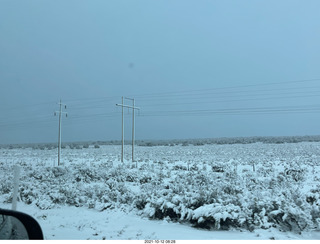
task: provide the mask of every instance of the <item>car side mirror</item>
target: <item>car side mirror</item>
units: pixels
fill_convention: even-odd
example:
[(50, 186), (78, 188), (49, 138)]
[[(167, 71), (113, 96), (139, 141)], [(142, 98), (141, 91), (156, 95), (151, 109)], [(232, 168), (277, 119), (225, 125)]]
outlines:
[(0, 209), (0, 240), (43, 240), (43, 233), (41, 228), (37, 221), (32, 217), (24, 213), (12, 210)]

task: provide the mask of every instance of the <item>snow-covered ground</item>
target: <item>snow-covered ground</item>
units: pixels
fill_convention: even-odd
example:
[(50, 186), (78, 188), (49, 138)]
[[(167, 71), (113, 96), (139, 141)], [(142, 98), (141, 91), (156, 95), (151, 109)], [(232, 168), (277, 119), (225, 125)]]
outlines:
[(267, 240), (271, 239), (282, 240), (320, 239), (319, 225), (320, 183), (320, 143), (304, 143), (291, 144), (264, 144), (260, 143), (241, 145), (168, 146), (146, 147), (135, 147), (137, 165), (130, 162), (130, 147), (126, 146), (125, 164), (120, 162), (120, 146), (101, 146), (100, 148), (62, 149), (62, 166), (56, 167), (57, 150), (23, 149), (0, 149), (0, 208), (11, 208), (13, 181), (13, 165), (19, 165), (21, 169), (18, 210), (28, 213), (38, 220), (43, 230), (46, 239), (62, 239), (85, 240), (89, 239), (106, 240), (159, 240)]
[[(46, 239), (49, 240), (141, 240), (274, 240), (320, 240), (320, 232), (309, 232), (301, 234), (286, 232), (282, 232), (274, 228), (266, 230), (259, 229), (252, 232), (244, 230), (236, 230), (226, 231), (198, 229), (194, 228), (189, 225), (170, 222), (163, 220), (152, 220), (136, 215), (135, 213), (116, 210), (100, 212), (95, 210), (89, 209), (65, 206), (47, 210), (40, 210), (33, 205), (19, 204), (17, 209), (31, 215), (38, 221), (42, 228)], [(0, 207), (11, 208), (10, 204), (4, 204)]]

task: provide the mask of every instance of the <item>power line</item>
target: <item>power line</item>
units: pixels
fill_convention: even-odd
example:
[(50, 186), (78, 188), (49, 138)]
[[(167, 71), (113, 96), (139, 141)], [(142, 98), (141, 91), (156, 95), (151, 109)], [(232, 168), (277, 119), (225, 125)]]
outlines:
[[(219, 94), (232, 93), (236, 93), (239, 91), (233, 91), (231, 90), (238, 89), (255, 87), (276, 86), (288, 84), (295, 84), (308, 83), (318, 81), (320, 81), (320, 78), (316, 78), (314, 79), (306, 79), (289, 81), (275, 82), (248, 85), (230, 86), (213, 88), (197, 89), (178, 91), (164, 92), (156, 93), (134, 94), (131, 96), (141, 98), (138, 100), (144, 100), (144, 97), (150, 97), (153, 99), (159, 96), (182, 96), (180, 95), (188, 96), (196, 94), (199, 94), (199, 92), (211, 93), (215, 91), (215, 92)], [(115, 101), (119, 96), (107, 96), (105, 97), (96, 97), (86, 98), (70, 99), (66, 100), (69, 104), (73, 103), (82, 102), (86, 101), (86, 103), (92, 102), (103, 101)], [(49, 105), (54, 103), (54, 101), (49, 102), (45, 101), (46, 102), (37, 103), (21, 106), (17, 106), (1, 108), (3, 110), (9, 110), (11, 111), (17, 109), (25, 109), (29, 107), (33, 108), (38, 106)], [(293, 88), (288, 87), (284, 88), (278, 88), (282, 90), (295, 89), (302, 89), (300, 88)], [(223, 92), (220, 90), (228, 90)], [(263, 90), (266, 91), (266, 89)], [(214, 81), (217, 82), (219, 81)]]
[[(307, 79), (303, 80), (289, 81), (280, 82), (276, 82), (248, 85), (234, 86), (214, 88), (192, 90), (180, 91), (173, 92), (153, 93), (135, 95), (135, 97), (141, 97), (139, 101), (147, 101), (147, 98), (142, 97), (152, 97), (148, 99), (154, 101), (158, 98), (179, 97), (179, 99), (184, 99), (183, 96), (187, 99), (191, 99), (191, 97), (197, 96), (201, 98), (204, 95), (215, 95), (215, 97), (224, 95), (224, 98), (226, 94), (243, 94), (243, 96), (256, 95), (251, 93), (261, 92), (260, 90), (234, 90), (234, 89), (254, 87), (259, 87), (276, 85), (291, 84), (308, 83), (316, 81), (320, 81), (320, 79)], [(90, 109), (98, 106), (96, 105), (102, 104), (98, 107), (103, 108), (105, 102), (110, 102), (115, 101), (115, 96), (109, 97), (89, 98), (69, 99), (69, 104), (74, 103), (73, 109), (77, 110), (86, 109)], [(36, 107), (52, 104), (54, 102), (44, 102), (22, 106), (18, 106), (2, 108), (2, 111), (26, 110), (26, 108), (30, 108), (34, 109)], [(286, 91), (299, 89), (300, 91), (304, 89), (309, 89), (320, 88), (319, 86), (307, 87), (288, 87), (282, 88), (266, 89), (262, 90), (262, 92), (271, 91), (279, 91), (284, 90)], [(81, 103), (86, 100), (85, 104)], [(91, 103), (92, 106), (87, 105)]]
[(265, 83), (249, 85), (230, 86), (224, 87), (212, 88), (202, 89), (198, 89), (179, 91), (167, 92), (143, 94), (136, 94), (135, 96), (141, 98), (139, 99), (143, 99), (143, 97), (147, 97), (149, 96), (153, 97), (157, 96), (181, 94), (186, 93), (190, 93), (208, 91), (218, 91), (230, 89), (246, 88), (253, 87), (259, 87), (277, 85), (292, 84), (296, 84), (308, 82), (320, 81), (320, 78), (316, 78), (314, 79), (308, 79), (291, 81), (275, 82)]
[(221, 92), (213, 91), (207, 91), (200, 93), (177, 94), (168, 95), (161, 97), (156, 97), (143, 99), (142, 97), (141, 101), (156, 101), (162, 99), (168, 100), (168, 98), (174, 98), (178, 97), (180, 101), (182, 99), (187, 99), (187, 100), (191, 99), (208, 98), (230, 97), (241, 96), (252, 96), (273, 95), (277, 93), (280, 94), (296, 94), (297, 92), (292, 90), (298, 90), (298, 94), (299, 93), (304, 93), (306, 94), (312, 92), (320, 92), (320, 86), (314, 86), (312, 87), (300, 87), (275, 89), (253, 90), (247, 90), (225, 91), (219, 91)]
[[(145, 111), (139, 115), (142, 116), (169, 116), (184, 115), (188, 114), (191, 115), (207, 113), (232, 114), (243, 114), (244, 112), (248, 113), (265, 113), (267, 108), (269, 109), (268, 113), (275, 113), (281, 111), (283, 112), (300, 113), (303, 111), (309, 112), (317, 112), (320, 105), (307, 105), (303, 106), (294, 106), (286, 107), (282, 106), (272, 107), (243, 108), (217, 109), (208, 109), (204, 110), (199, 109), (189, 110), (179, 110)], [(85, 119), (89, 121), (94, 120), (98, 118), (115, 118), (120, 112), (113, 112), (111, 113), (97, 113), (91, 114), (73, 115), (68, 117), (70, 122), (84, 121)], [(0, 123), (0, 127), (10, 128), (14, 128), (19, 126), (24, 127), (30, 126), (34, 124), (50, 124), (52, 123), (48, 116), (44, 116), (43, 118), (49, 118), (47, 119), (20, 120), (15, 122), (7, 123)]]
[(223, 100), (214, 100), (188, 102), (171, 103), (167, 103), (149, 104), (143, 105), (146, 107), (165, 106), (181, 105), (200, 104), (204, 104), (221, 103), (225, 104), (226, 103), (235, 102), (254, 101), (276, 100), (284, 100), (300, 98), (304, 98), (319, 97), (320, 94), (318, 94), (316, 95), (291, 96), (274, 96), (270, 97), (250, 98), (237, 99)]
[(183, 116), (187, 115), (192, 116), (198, 115), (221, 114), (229, 114), (233, 115), (251, 113), (270, 113), (289, 112), (293, 113), (306, 112), (316, 112), (320, 111), (320, 105), (315, 105), (313, 106), (293, 106), (271, 107), (259, 107), (239, 108), (217, 109), (205, 109), (183, 110), (174, 110), (152, 111), (147, 111), (143, 112), (140, 116), (144, 117), (151, 116), (158, 116), (156, 117), (163, 116)]
[[(231, 111), (224, 108), (226, 105), (233, 106), (232, 103), (236, 103), (250, 101), (255, 102), (270, 100), (275, 100), (283, 105), (292, 100), (299, 98), (299, 102), (307, 103), (311, 101), (309, 98), (319, 97), (320, 89), (319, 82), (316, 86), (314, 83), (320, 81), (319, 79), (302, 80), (277, 82), (249, 85), (234, 86), (173, 92), (141, 94), (136, 96), (141, 98), (142, 105), (151, 109), (160, 106), (170, 106), (193, 105), (193, 110), (178, 110), (164, 110), (159, 112), (153, 109), (152, 111), (145, 111), (139, 116), (210, 116), (214, 114), (229, 115), (280, 114), (281, 113), (286, 114), (317, 113), (319, 110), (311, 105), (307, 105), (302, 108), (298, 106), (287, 108), (279, 106), (267, 109), (260, 108), (248, 110), (235, 108)], [(5, 129), (18, 128), (26, 128), (52, 126), (51, 120), (47, 114), (42, 112), (48, 108), (49, 102), (43, 102), (22, 106), (8, 107), (3, 109), (3, 118), (0, 117), (0, 126)], [(112, 109), (112, 102), (117, 97), (100, 97), (98, 98), (84, 98), (67, 100), (71, 102), (72, 111), (78, 112), (71, 115), (69, 121), (75, 124), (83, 123), (92, 121), (98, 118), (114, 118), (119, 114)], [(197, 109), (196, 104), (208, 104), (207, 109)], [(222, 104), (223, 108), (212, 108), (211, 104)], [(88, 113), (93, 110), (97, 113)], [(288, 85), (299, 85), (297, 86), (286, 86)], [(186, 98), (189, 101), (183, 102)], [(110, 109), (106, 112), (105, 108)], [(265, 89), (257, 89), (257, 87)]]

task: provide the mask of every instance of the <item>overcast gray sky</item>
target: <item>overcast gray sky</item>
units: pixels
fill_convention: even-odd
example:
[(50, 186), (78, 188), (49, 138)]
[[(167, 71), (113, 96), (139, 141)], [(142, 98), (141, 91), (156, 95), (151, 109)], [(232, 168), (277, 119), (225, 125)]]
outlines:
[[(67, 106), (68, 117), (62, 120), (63, 141), (102, 140), (121, 140), (121, 108), (114, 105), (121, 102), (121, 96), (134, 97), (140, 110), (136, 117), (136, 139), (208, 138), (212, 137), (306, 135), (320, 134), (320, 68), (320, 0), (237, 1), (221, 0), (99, 0), (90, 1), (72, 0), (0, 0), (0, 143), (56, 142), (58, 132), (58, 118), (54, 116), (60, 97)], [(131, 111), (125, 109), (125, 139), (131, 139)], [(131, 100), (126, 100), (126, 104), (131, 104)]]

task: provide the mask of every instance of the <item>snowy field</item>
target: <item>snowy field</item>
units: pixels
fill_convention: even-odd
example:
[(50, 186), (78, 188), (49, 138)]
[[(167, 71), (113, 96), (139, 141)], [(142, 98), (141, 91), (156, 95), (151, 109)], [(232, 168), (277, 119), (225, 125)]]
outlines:
[(136, 164), (130, 161), (132, 147), (126, 146), (125, 163), (120, 162), (120, 146), (103, 145), (98, 148), (62, 149), (62, 166), (56, 167), (58, 150), (25, 148), (15, 149), (0, 149), (0, 208), (11, 208), (13, 181), (13, 169), (16, 164), (21, 167), (18, 206), (17, 210), (27, 212), (39, 221), (46, 239), (101, 240), (178, 240), (246, 240), (283, 240), (320, 239), (320, 142), (302, 142), (301, 143), (269, 144), (257, 143), (249, 144), (186, 146), (179, 145), (173, 146), (135, 147)]

